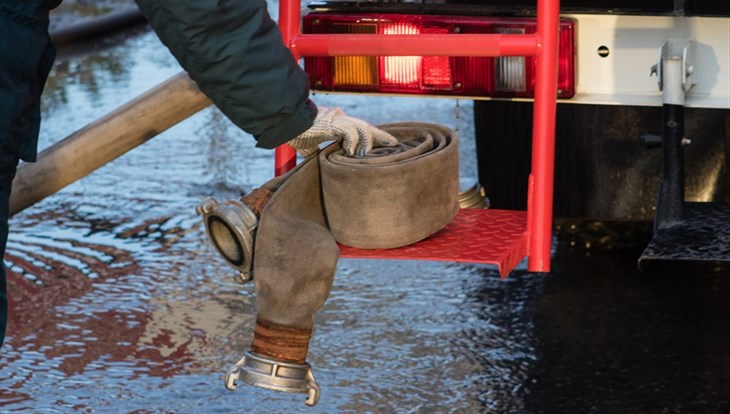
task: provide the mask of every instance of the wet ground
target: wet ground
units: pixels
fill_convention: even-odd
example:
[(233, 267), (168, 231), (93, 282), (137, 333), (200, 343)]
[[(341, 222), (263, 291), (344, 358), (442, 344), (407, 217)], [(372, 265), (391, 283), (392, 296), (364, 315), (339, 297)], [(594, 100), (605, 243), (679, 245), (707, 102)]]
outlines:
[[(328, 413), (730, 413), (730, 280), (727, 270), (674, 269), (646, 274), (636, 270), (637, 249), (648, 237), (645, 226), (630, 232), (618, 224), (592, 224), (584, 231), (562, 224), (556, 240), (552, 274), (533, 275), (520, 268), (503, 281), (490, 266), (424, 262), (340, 260), (332, 295), (318, 315), (309, 360), (323, 392), (319, 406), (306, 409), (303, 396), (242, 387), (232, 393), (223, 388), (222, 375), (249, 348), (254, 322), (253, 289), (232, 283), (231, 272), (208, 245), (194, 206), (206, 195), (232, 199), (264, 182), (273, 174), (272, 152), (254, 148), (253, 140), (230, 124), (220, 113), (210, 108), (13, 218), (7, 258), (12, 298), (9, 335), (0, 355), (0, 405), (3, 413), (88, 412), (132, 413), (297, 412)], [(152, 33), (142, 28), (86, 46), (62, 49), (45, 94), (41, 147), (46, 147), (180, 70)], [(458, 128), (464, 137), (462, 175), (475, 176), (470, 102), (434, 99), (316, 96), (318, 104), (344, 107), (347, 112), (374, 122), (426, 120)]]

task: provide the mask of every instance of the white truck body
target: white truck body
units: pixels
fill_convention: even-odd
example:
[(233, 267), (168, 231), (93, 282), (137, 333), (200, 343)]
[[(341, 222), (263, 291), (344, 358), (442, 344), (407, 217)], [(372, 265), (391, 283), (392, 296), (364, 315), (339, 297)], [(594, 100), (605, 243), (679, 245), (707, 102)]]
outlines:
[[(662, 94), (658, 87), (656, 75), (650, 76), (652, 66), (659, 62), (660, 47), (667, 38), (689, 38), (695, 41), (695, 55), (692, 63), (695, 83), (687, 93), (685, 106), (700, 108), (730, 108), (730, 18), (719, 17), (642, 16), (597, 14), (563, 15), (577, 20), (577, 65), (576, 94), (573, 98), (560, 101), (568, 103), (651, 106), (662, 106)], [(608, 55), (604, 57), (598, 54), (601, 47), (608, 48)]]

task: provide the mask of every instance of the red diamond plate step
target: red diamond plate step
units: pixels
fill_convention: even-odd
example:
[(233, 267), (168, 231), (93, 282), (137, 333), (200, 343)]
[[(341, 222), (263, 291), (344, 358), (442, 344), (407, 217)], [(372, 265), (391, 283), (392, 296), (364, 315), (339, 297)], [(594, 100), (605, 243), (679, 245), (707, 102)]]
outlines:
[(503, 278), (510, 273), (519, 262), (526, 256), (528, 243), (526, 231), (526, 211), (484, 209), (461, 209), (455, 218), (445, 228), (426, 239), (408, 246), (395, 249), (378, 249), (366, 250), (340, 245), (340, 257), (347, 258), (396, 259), (444, 261), (495, 264)]

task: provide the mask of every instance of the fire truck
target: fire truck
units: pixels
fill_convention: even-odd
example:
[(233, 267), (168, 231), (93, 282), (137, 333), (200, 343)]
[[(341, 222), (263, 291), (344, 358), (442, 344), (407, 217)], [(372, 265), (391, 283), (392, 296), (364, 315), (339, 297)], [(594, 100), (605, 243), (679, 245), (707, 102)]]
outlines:
[[(690, 260), (711, 263), (730, 261), (730, 18), (730, 3), (713, 0), (563, 0), (560, 4), (553, 213), (558, 218), (653, 222), (654, 237), (639, 260), (639, 266), (656, 261)], [(528, 210), (535, 148), (531, 143), (537, 57), (512, 55), (470, 56), (334, 55), (303, 57), (313, 91), (332, 92), (449, 96), (473, 100), (479, 179), (495, 209)], [(527, 35), (537, 33), (538, 6), (536, 0), (459, 0), (451, 1), (330, 1), (310, 3), (302, 18), (303, 35), (425, 35), (476, 34)]]
[[(463, 211), (440, 233), (404, 249), (361, 251), (343, 246), (341, 257), (398, 258), (488, 263), (496, 265), (503, 277), (526, 257), (528, 271), (549, 272), (554, 218), (653, 223), (653, 237), (639, 259), (640, 268), (659, 262), (690, 261), (713, 265), (730, 262), (730, 12), (727, 1), (707, 0), (563, 0), (331, 1), (308, 3), (303, 14), (300, 0), (279, 0), (279, 25), (284, 42), (296, 58), (302, 58), (312, 89), (324, 93), (417, 95), (473, 99), (479, 179), (492, 203), (485, 211)], [(53, 192), (43, 180), (31, 180), (33, 169), (54, 168), (53, 158), (48, 154), (33, 167), (19, 168), (13, 196), (13, 212)], [(196, 98), (180, 99), (188, 108), (176, 109), (175, 122), (208, 104), (184, 77), (177, 77), (157, 91), (182, 90)], [(281, 146), (275, 154), (275, 170), (278, 175), (292, 168), (297, 159), (292, 147)], [(101, 146), (97, 135), (108, 135), (102, 121), (98, 129), (86, 128), (82, 136)], [(67, 182), (89, 173), (78, 170)], [(152, 119), (159, 131), (169, 126)], [(76, 136), (79, 147), (91, 146)], [(131, 146), (137, 145), (130, 134), (125, 135)]]

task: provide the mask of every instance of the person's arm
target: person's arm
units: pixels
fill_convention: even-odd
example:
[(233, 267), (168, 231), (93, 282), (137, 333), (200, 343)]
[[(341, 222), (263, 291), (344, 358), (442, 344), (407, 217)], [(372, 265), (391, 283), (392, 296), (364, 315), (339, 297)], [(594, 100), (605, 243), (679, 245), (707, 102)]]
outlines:
[(199, 87), (234, 123), (257, 138), (259, 147), (273, 148), (299, 135), (311, 127), (317, 112), (315, 105), (310, 101), (306, 76), (282, 41), (278, 28), (268, 14), (265, 0), (135, 0), (160, 38)]

